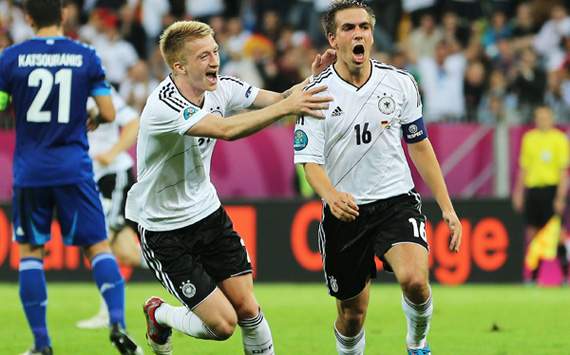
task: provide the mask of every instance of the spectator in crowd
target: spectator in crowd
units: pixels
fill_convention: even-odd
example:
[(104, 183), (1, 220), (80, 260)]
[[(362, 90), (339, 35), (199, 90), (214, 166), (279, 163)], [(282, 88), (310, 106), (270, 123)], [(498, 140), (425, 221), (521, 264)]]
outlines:
[[(519, 172), (514, 189), (512, 201), (515, 210), (524, 214), (526, 228), (526, 246), (533, 239), (536, 234), (549, 220), (554, 215), (562, 216), (566, 207), (567, 193), (567, 171), (569, 160), (569, 150), (568, 139), (565, 133), (554, 127), (554, 122), (552, 110), (545, 106), (539, 106), (534, 112), (535, 128), (524, 134), (519, 159)], [(538, 267), (535, 272), (531, 273), (525, 270), (524, 279), (528, 282), (536, 281)]]
[(545, 95), (545, 104), (552, 109), (555, 120), (558, 123), (566, 123), (570, 122), (570, 102), (568, 102), (569, 97), (564, 95), (563, 88), (568, 86), (567, 80), (565, 79), (566, 73), (566, 69), (565, 68), (548, 73), (548, 83)]
[(119, 22), (119, 30), (120, 36), (132, 45), (136, 51), (139, 58), (146, 59), (148, 54), (147, 51), (147, 36), (143, 26), (136, 19), (135, 8), (126, 1), (118, 10)]
[(468, 27), (460, 20), (456, 13), (451, 11), (447, 11), (443, 14), (442, 21), (442, 25), (443, 37), (447, 42), (452, 43), (456, 45), (461, 48), (465, 48), (469, 41), (470, 35), (470, 31)]
[(132, 44), (123, 39), (119, 31), (119, 18), (111, 9), (102, 9), (101, 11), (103, 28), (101, 34), (95, 37), (92, 44), (100, 55), (102, 62), (106, 69), (107, 73), (107, 77), (110, 83), (117, 88), (127, 77), (128, 69), (137, 63), (139, 59), (137, 53)]
[(105, 24), (103, 19), (109, 10), (101, 8), (93, 10), (90, 14), (87, 23), (82, 26), (79, 30), (79, 37), (81, 41), (91, 44), (95, 42), (98, 37), (103, 37), (102, 32), (103, 34)]
[(532, 49), (528, 48), (522, 52), (520, 61), (516, 69), (516, 73), (512, 85), (513, 91), (517, 94), (518, 102), (518, 107), (523, 123), (530, 123), (535, 108), (543, 102), (546, 85), (546, 75), (543, 69), (539, 67), (536, 54)]
[(443, 38), (443, 34), (440, 28), (437, 27), (434, 16), (428, 12), (422, 15), (420, 22), (420, 26), (416, 29), (412, 31), (409, 37), (407, 46), (409, 55), (412, 60), (415, 61), (422, 58), (434, 56), (436, 47)]
[(516, 9), (516, 17), (512, 19), (510, 25), (512, 29), (512, 36), (514, 48), (523, 48), (532, 45), (532, 41), (535, 35), (538, 31), (535, 20), (531, 12), (531, 8), (530, 4), (526, 2), (521, 2)]
[(486, 75), (485, 68), (482, 63), (477, 61), (469, 64), (465, 73), (464, 86), (465, 104), (466, 114), (465, 118), (467, 122), (472, 122), (477, 120), (477, 112), (485, 89), (486, 79)]
[(152, 77), (147, 64), (143, 61), (139, 61), (129, 69), (128, 76), (126, 80), (121, 83), (119, 92), (121, 97), (126, 101), (127, 105), (135, 109), (139, 113), (141, 113), (147, 98), (150, 94), (158, 85), (158, 81), (153, 77)]
[(547, 70), (554, 70), (559, 67), (560, 63), (551, 56), (556, 55), (560, 42), (564, 36), (570, 34), (570, 17), (568, 16), (566, 8), (563, 5), (559, 4), (554, 6), (553, 6), (550, 12), (550, 20), (544, 23), (539, 32), (535, 37), (533, 45), (537, 53), (545, 57)]
[(487, 28), (482, 35), (481, 41), (483, 45), (488, 56), (493, 57), (498, 53), (497, 45), (498, 41), (501, 39), (509, 38), (512, 31), (507, 21), (506, 14), (502, 11), (495, 11), (492, 15), (490, 24)]
[(478, 122), (485, 124), (494, 125), (500, 122), (517, 123), (513, 120), (519, 119), (519, 116), (513, 113), (516, 104), (514, 96), (508, 91), (508, 85), (506, 77), (501, 70), (494, 69), (489, 75), (488, 85), (484, 95), (479, 106), (478, 117)]
[(185, 0), (186, 12), (187, 16), (195, 20), (207, 23), (211, 17), (216, 16), (222, 15), (225, 9), (225, 0)]
[(465, 112), (465, 101), (463, 88), (464, 78), (464, 72), (466, 63), (464, 55), (461, 52), (457, 53), (450, 53), (449, 44), (445, 41), (440, 41), (437, 45), (435, 53), (435, 57), (424, 57), (419, 60), (418, 65), (420, 77), (420, 85), (423, 91), (425, 108), (425, 114), (424, 118), (429, 122), (440, 121), (458, 121), (464, 118)]

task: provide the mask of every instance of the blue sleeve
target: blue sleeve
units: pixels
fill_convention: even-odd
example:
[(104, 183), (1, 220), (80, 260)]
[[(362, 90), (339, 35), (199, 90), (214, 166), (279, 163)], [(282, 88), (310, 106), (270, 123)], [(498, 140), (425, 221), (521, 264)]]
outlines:
[(91, 56), (89, 66), (89, 75), (91, 83), (90, 90), (90, 96), (105, 96), (111, 94), (111, 89), (110, 84), (106, 81), (104, 68), (102, 66), (101, 61), (95, 50), (91, 50)]
[(428, 137), (427, 129), (426, 129), (422, 116), (420, 118), (412, 122), (406, 124), (402, 124), (401, 128), (402, 130), (404, 140), (407, 144), (420, 142)]
[(10, 90), (8, 87), (8, 72), (6, 69), (7, 65), (6, 63), (7, 59), (5, 54), (0, 54), (0, 111), (4, 111), (8, 107), (9, 101), (9, 94)]

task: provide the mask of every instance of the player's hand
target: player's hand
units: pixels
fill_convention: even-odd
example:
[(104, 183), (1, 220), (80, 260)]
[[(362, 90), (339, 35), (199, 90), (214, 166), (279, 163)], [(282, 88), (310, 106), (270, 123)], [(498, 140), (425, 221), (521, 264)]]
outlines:
[(112, 163), (116, 157), (116, 156), (113, 152), (109, 151), (109, 152), (102, 153), (94, 157), (94, 161), (95, 160), (99, 163), (104, 166), (106, 166)]
[(329, 106), (328, 102), (332, 102), (333, 98), (328, 96), (317, 96), (317, 94), (327, 90), (327, 86), (319, 86), (306, 91), (298, 90), (292, 92), (292, 94), (281, 102), (288, 109), (290, 114), (310, 116), (318, 118), (324, 118), (324, 114), (321, 110), (327, 110)]
[(448, 212), (450, 211), (443, 211), (443, 219), (448, 226), (451, 232), (451, 237), (449, 245), (449, 248), (451, 251), (458, 252), (461, 244), (462, 232), (462, 226), (459, 219), (454, 211)]
[(87, 127), (88, 131), (93, 131), (98, 128), (100, 122), (95, 118), (91, 117), (90, 116), (87, 120)]
[(338, 219), (344, 222), (352, 222), (358, 217), (359, 213), (358, 211), (359, 209), (351, 194), (345, 192), (341, 192), (334, 190), (324, 199), (329, 206), (332, 214)]
[(311, 71), (313, 76), (316, 76), (322, 72), (326, 68), (335, 62), (336, 58), (336, 51), (333, 49), (328, 49), (322, 54), (317, 54), (314, 60), (311, 65)]

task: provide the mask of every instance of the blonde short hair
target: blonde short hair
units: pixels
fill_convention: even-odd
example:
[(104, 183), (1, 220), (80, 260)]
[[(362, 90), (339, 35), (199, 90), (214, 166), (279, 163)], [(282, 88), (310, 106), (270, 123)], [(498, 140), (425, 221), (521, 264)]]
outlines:
[(196, 21), (179, 21), (172, 24), (161, 34), (159, 43), (162, 56), (169, 67), (172, 68), (174, 63), (178, 61), (182, 61), (184, 48), (187, 41), (192, 39), (205, 37), (209, 35), (214, 35), (213, 29), (208, 25), (204, 23)]

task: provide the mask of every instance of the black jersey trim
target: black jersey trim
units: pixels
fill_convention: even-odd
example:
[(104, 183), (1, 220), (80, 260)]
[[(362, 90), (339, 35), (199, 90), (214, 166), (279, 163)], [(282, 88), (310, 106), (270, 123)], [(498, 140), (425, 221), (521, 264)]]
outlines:
[(371, 69), (368, 77), (364, 83), (359, 87), (341, 77), (340, 75), (333, 66), (333, 69), (337, 76), (339, 78), (343, 81), (349, 85), (353, 87), (358, 91), (362, 88), (366, 86), (366, 85), (370, 80), (372, 76), (374, 67), (374, 65), (371, 65)]
[(332, 65), (329, 65), (328, 67), (319, 74), (316, 76), (314, 78), (315, 81), (320, 79), (322, 76), (331, 72), (331, 69)]
[(244, 86), (244, 82), (236, 78), (229, 76), (221, 76), (220, 75), (219, 80), (229, 80), (235, 82), (240, 85), (243, 86)]
[(179, 104), (171, 99), (167, 94), (168, 86), (164, 86), (160, 91), (158, 96), (160, 101), (161, 101), (176, 112), (180, 112), (184, 107)]
[(323, 76), (322, 76), (317, 80), (316, 80), (305, 87), (304, 90), (306, 91), (312, 88), (323, 81), (325, 79), (332, 75), (332, 72), (329, 72), (329, 73)]
[[(178, 88), (174, 82), (173, 77), (172, 79), (172, 74), (169, 74), (170, 83), (168, 83), (168, 85), (172, 85), (173, 88), (177, 91), (180, 96), (181, 97), (185, 99), (188, 103), (196, 107), (202, 109), (205, 101), (205, 100), (206, 99), (202, 100), (202, 104), (198, 105), (199, 104), (196, 104), (184, 96), (180, 90)], [(184, 103), (185, 105), (186, 107), (186, 103)]]

